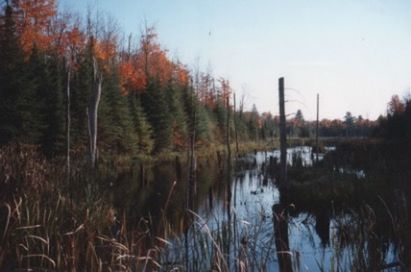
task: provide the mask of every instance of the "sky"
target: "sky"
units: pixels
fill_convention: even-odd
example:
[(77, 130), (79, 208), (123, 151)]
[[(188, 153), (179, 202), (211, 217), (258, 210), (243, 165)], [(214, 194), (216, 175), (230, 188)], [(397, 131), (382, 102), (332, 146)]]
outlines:
[(170, 57), (177, 58), (190, 67), (195, 67), (198, 62), (202, 71), (210, 71), (217, 77), (222, 76), (229, 79), (238, 99), (244, 93), (248, 109), (255, 103), (260, 112), (278, 113), (278, 77), (285, 77), (286, 113), (292, 115), (300, 108), (306, 119), (313, 120), (316, 115), (316, 93), (320, 94), (320, 118), (342, 118), (348, 110), (354, 115), (374, 119), (386, 112), (387, 103), (393, 94), (404, 96), (411, 93), (411, 1), (407, 0), (314, 0), (162, 0), (60, 0), (58, 9), (86, 15), (87, 8), (98, 10), (99, 14), (109, 14), (119, 25), (124, 32), (139, 35), (145, 21), (155, 26), (162, 46), (168, 50)]

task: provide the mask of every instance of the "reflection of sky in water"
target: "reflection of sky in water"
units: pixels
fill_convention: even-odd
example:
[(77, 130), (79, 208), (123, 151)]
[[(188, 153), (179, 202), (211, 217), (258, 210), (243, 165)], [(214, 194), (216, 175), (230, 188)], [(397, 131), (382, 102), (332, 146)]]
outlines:
[[(227, 209), (228, 197), (221, 202), (221, 198), (214, 198), (212, 206), (210, 208), (210, 200), (206, 199), (199, 205), (198, 214), (202, 219), (198, 219), (200, 228), (203, 232), (221, 230), (223, 226), (229, 226), (236, 233), (230, 245), (230, 260), (235, 259), (238, 255), (239, 240), (246, 237), (251, 245), (255, 247), (255, 251), (259, 258), (267, 255), (267, 271), (278, 271), (278, 266), (274, 241), (274, 233), (272, 213), (272, 207), (279, 202), (279, 191), (272, 181), (264, 182), (264, 175), (261, 169), (263, 164), (267, 162), (271, 156), (279, 158), (279, 150), (268, 152), (258, 152), (254, 155), (249, 155), (244, 159), (256, 164), (250, 169), (236, 172), (231, 185), (231, 193), (230, 210)], [(336, 221), (331, 220), (329, 228), (330, 244), (322, 245), (321, 240), (316, 231), (316, 217), (304, 213), (294, 217), (290, 217), (289, 232), (290, 249), (293, 255), (294, 260), (298, 260), (300, 271), (318, 271), (322, 269), (329, 272), (336, 261), (333, 239), (337, 234)], [(292, 163), (292, 153), (297, 152), (301, 157), (303, 165), (312, 165), (311, 147), (297, 147), (288, 149), (288, 163)], [(350, 255), (347, 246), (339, 257), (340, 267), (347, 269), (350, 262)], [(390, 261), (394, 259), (392, 248), (386, 259)], [(323, 153), (319, 158), (322, 159)]]
[[(246, 159), (257, 162), (255, 167), (237, 174), (231, 187), (231, 221), (234, 217), (238, 224), (238, 232), (242, 235), (253, 235), (254, 232), (258, 231), (258, 237), (263, 241), (257, 241), (263, 248), (271, 241), (271, 261), (266, 262), (268, 271), (278, 271), (278, 265), (276, 261), (274, 240), (274, 231), (272, 217), (272, 207), (279, 202), (279, 192), (277, 188), (271, 180), (264, 185), (264, 176), (260, 170), (262, 165), (268, 161), (271, 155), (279, 159), (280, 153), (278, 150), (267, 152), (258, 152), (254, 155), (249, 155)], [(322, 249), (320, 239), (314, 229), (315, 220), (310, 224), (302, 224), (302, 220), (308, 216), (303, 214), (293, 219), (289, 226), (289, 230), (290, 248), (293, 252), (294, 256), (298, 255), (302, 270), (317, 271), (318, 267), (316, 260), (320, 263), (325, 263), (325, 267), (329, 266), (329, 260), (331, 256), (331, 249)], [(208, 203), (206, 200), (200, 207), (199, 212), (200, 216), (206, 220), (204, 221), (211, 230), (216, 229), (223, 221), (227, 222), (228, 218), (227, 211), (223, 202), (214, 203), (214, 207), (211, 211)], [(307, 166), (312, 165), (311, 151), (311, 147), (298, 147), (294, 148), (289, 148), (287, 159), (290, 165), (292, 162), (292, 157), (293, 153), (298, 153), (301, 157), (303, 165)], [(265, 250), (261, 250), (261, 254), (267, 254)]]

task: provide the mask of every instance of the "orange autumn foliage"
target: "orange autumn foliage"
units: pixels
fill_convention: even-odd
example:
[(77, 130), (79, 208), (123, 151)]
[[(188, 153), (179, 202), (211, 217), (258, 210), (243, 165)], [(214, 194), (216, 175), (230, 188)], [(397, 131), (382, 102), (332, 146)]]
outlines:
[(114, 57), (116, 54), (116, 49), (117, 51), (116, 45), (114, 41), (110, 40), (99, 41), (97, 40), (94, 44), (94, 50), (96, 58), (102, 61), (107, 61)]
[(183, 86), (187, 86), (189, 82), (189, 73), (187, 69), (183, 66), (180, 64), (175, 64), (173, 67), (173, 71), (174, 77), (173, 75), (174, 80), (178, 85)]
[(119, 71), (121, 83), (122, 92), (125, 94), (130, 91), (143, 91), (146, 86), (147, 82), (147, 80), (143, 70), (135, 67), (134, 68), (130, 61), (126, 61), (128, 62), (124, 62), (119, 65)]
[(20, 37), (22, 48), (26, 55), (30, 54), (34, 45), (40, 50), (44, 50), (48, 49), (53, 39), (49, 32), (50, 25), (52, 18), (56, 15), (57, 9), (55, 0), (13, 0), (12, 4), (14, 11), (16, 23)]
[(145, 33), (141, 38), (140, 44), (141, 48), (139, 52), (136, 57), (136, 62), (140, 68), (145, 72), (147, 78), (155, 78), (160, 84), (160, 86), (164, 86), (172, 79), (173, 71), (173, 64), (168, 58), (165, 50), (162, 50), (160, 46), (156, 41), (157, 37), (154, 28), (148, 28)]
[(221, 88), (220, 93), (221, 97), (225, 102), (230, 96), (232, 91), (231, 88), (229, 80), (222, 78), (219, 79), (219, 80)]

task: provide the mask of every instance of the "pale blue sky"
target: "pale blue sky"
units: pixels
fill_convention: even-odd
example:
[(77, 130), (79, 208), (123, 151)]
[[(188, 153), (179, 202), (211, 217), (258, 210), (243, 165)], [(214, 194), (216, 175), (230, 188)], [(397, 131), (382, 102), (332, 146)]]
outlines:
[(288, 114), (300, 107), (307, 119), (314, 119), (316, 92), (320, 93), (321, 103), (320, 118), (342, 118), (348, 109), (355, 115), (374, 118), (385, 111), (387, 103), (393, 93), (404, 95), (411, 91), (411, 0), (388, 0), (384, 1), (358, 0), (334, 0), (315, 1), (279, 0), (103, 0), (60, 0), (60, 9), (85, 13), (87, 6), (98, 9), (103, 13), (107, 12), (118, 21), (124, 32), (139, 34), (145, 19), (156, 26), (161, 44), (170, 51), (170, 56), (178, 58), (192, 67), (198, 58), (204, 71), (210, 66), (214, 75), (223, 76), (229, 79), (238, 96), (245, 90), (249, 108), (254, 102), (260, 111), (278, 112), (277, 78), (284, 75), (286, 87), (298, 90), (287, 90), (289, 99), (300, 101), (286, 104)]

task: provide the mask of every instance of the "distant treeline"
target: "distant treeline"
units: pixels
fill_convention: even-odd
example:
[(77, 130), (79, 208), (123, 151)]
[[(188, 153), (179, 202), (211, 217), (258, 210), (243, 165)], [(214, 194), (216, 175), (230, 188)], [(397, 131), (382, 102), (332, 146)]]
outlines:
[[(48, 0), (19, 0), (3, 5), (0, 17), (0, 145), (16, 142), (39, 145), (45, 154), (52, 156), (66, 152), (69, 143), (71, 151), (87, 150), (90, 140), (90, 128), (88, 110), (95, 101), (93, 90), (96, 84), (96, 72), (102, 77), (102, 89), (98, 111), (97, 142), (99, 151), (133, 154), (150, 154), (166, 151), (177, 151), (187, 148), (191, 134), (195, 131), (196, 143), (201, 146), (225, 143), (228, 129), (233, 143), (235, 133), (239, 141), (267, 140), (278, 135), (278, 119), (269, 113), (259, 114), (255, 106), (251, 111), (244, 111), (244, 97), (239, 98), (234, 110), (233, 93), (228, 80), (195, 69), (191, 70), (177, 60), (172, 60), (165, 49), (160, 45), (154, 28), (146, 26), (137, 39), (124, 35), (112, 21), (99, 17), (93, 20), (89, 14), (85, 21), (76, 16), (57, 12), (56, 2)], [(345, 121), (335, 120), (322, 120), (320, 124), (320, 136), (353, 136), (368, 135), (372, 126), (370, 121), (346, 116)], [(314, 122), (305, 122), (300, 111), (289, 123), (289, 136), (309, 137), (314, 135)], [(230, 118), (228, 127), (226, 118)]]
[(404, 99), (400, 99), (398, 95), (393, 95), (391, 99), (388, 104), (387, 115), (385, 116), (380, 116), (378, 119), (378, 125), (374, 132), (374, 136), (380, 137), (384, 138), (388, 140), (406, 140), (407, 142), (411, 142), (411, 97), (405, 97)]
[[(342, 120), (338, 119), (323, 119), (319, 121), (319, 137), (366, 137), (371, 136), (377, 123), (368, 119), (364, 119), (361, 115), (357, 117), (353, 116), (350, 112), (347, 112)], [(316, 129), (316, 121), (305, 121), (301, 110), (298, 110), (294, 117), (288, 120), (287, 131), (289, 136), (294, 137), (315, 137)]]

